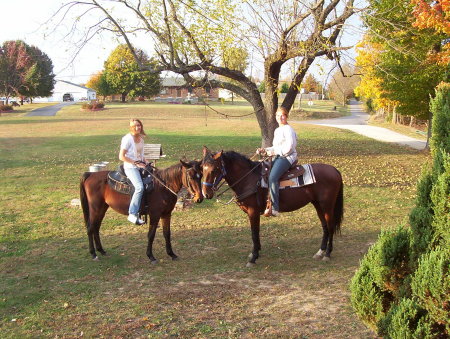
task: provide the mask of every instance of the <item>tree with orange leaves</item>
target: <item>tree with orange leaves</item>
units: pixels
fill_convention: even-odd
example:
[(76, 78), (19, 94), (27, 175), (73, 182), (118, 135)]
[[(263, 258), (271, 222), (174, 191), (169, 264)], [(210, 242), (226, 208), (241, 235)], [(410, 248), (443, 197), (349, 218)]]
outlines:
[[(411, 3), (415, 5), (413, 12), (415, 19), (413, 25), (421, 29), (431, 29), (439, 33), (450, 35), (450, 0), (441, 0), (437, 1), (423, 0), (411, 0)], [(430, 54), (430, 60), (436, 62), (441, 65), (450, 65), (450, 43), (449, 39), (444, 39), (441, 44), (434, 52)]]

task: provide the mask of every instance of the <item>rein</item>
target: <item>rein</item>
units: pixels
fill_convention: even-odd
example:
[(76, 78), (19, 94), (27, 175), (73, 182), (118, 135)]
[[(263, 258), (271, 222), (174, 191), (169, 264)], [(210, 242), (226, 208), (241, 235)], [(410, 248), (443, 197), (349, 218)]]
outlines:
[[(217, 194), (217, 198), (224, 194), (227, 191), (232, 188), (244, 179), (251, 173), (259, 166), (260, 166), (262, 162), (259, 162), (257, 165), (252, 168), (242, 177), (237, 181), (231, 185), (221, 193)], [(257, 191), (253, 191), (249, 193), (246, 192), (240, 196), (236, 196), (236, 194), (227, 204), (231, 203), (234, 198), (237, 200), (245, 198), (256, 192)], [(264, 161), (271, 157), (265, 157), (261, 160)], [(215, 189), (218, 190), (222, 185)], [(223, 175), (221, 179), (224, 177)], [(209, 184), (210, 186), (213, 184)]]
[[(145, 167), (145, 171), (146, 171), (159, 183), (173, 194), (176, 196), (178, 196), (177, 193), (176, 193), (166, 185), (165, 184), (163, 181), (156, 176), (150, 171), (146, 168)], [(153, 168), (155, 168), (154, 166)]]

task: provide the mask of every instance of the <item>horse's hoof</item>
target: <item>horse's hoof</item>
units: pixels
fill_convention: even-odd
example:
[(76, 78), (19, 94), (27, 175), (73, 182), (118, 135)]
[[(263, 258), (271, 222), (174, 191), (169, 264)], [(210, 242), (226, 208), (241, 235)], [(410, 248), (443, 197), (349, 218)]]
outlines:
[(98, 255), (97, 257), (96, 255), (93, 259), (93, 261), (99, 261)]
[(247, 268), (251, 268), (257, 265), (255, 264), (257, 263), (247, 262), (246, 266)]
[(103, 256), (107, 256), (107, 252), (105, 251), (100, 251), (100, 252)]
[(151, 264), (156, 265), (158, 262), (158, 260), (156, 259), (152, 260), (151, 259)]
[(179, 259), (179, 257), (177, 256), (175, 256), (173, 257), (172, 258), (173, 261), (178, 261)]
[(323, 261), (327, 262), (330, 261), (330, 257), (325, 256), (322, 258), (322, 262)]
[(326, 251), (324, 250), (319, 249), (317, 253), (313, 256), (313, 259), (322, 259), (326, 253)]

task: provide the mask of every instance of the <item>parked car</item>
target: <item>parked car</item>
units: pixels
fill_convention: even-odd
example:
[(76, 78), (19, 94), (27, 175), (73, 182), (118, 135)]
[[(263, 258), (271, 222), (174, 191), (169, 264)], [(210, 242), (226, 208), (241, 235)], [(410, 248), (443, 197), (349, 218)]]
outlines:
[(73, 95), (69, 93), (67, 93), (63, 95), (63, 102), (74, 101)]

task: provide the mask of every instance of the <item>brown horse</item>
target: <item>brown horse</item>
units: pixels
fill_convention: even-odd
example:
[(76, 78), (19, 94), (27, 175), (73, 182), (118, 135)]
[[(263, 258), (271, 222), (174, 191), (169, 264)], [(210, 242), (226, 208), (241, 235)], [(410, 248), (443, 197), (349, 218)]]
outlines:
[[(159, 220), (162, 219), (163, 233), (165, 238), (167, 254), (175, 261), (178, 256), (172, 251), (170, 227), (171, 215), (177, 201), (176, 193), (185, 185), (195, 202), (200, 203), (203, 199), (201, 189), (201, 167), (198, 161), (185, 162), (181, 162), (163, 170), (155, 169), (153, 174), (160, 180), (154, 180), (154, 189), (147, 195), (148, 209), (145, 214), (150, 215), (150, 222), (148, 236), (147, 256), (152, 263), (158, 263), (152, 252), (152, 246)], [(89, 250), (94, 260), (98, 260), (94, 246), (102, 255), (106, 254), (101, 244), (99, 232), (102, 221), (108, 208), (112, 208), (119, 213), (127, 215), (130, 202), (130, 195), (119, 193), (111, 188), (107, 182), (108, 171), (83, 173), (80, 184), (80, 198), (89, 241)]]
[[(267, 188), (260, 188), (261, 171), (260, 162), (254, 162), (243, 155), (233, 151), (212, 153), (208, 148), (204, 147), (202, 165), (203, 177), (202, 188), (204, 197), (208, 199), (213, 197), (219, 183), (223, 178), (234, 192), (238, 205), (248, 216), (251, 226), (253, 245), (253, 249), (249, 257), (248, 267), (255, 263), (261, 248), (259, 230), (260, 232), (260, 215), (264, 212), (267, 193)], [(340, 230), (340, 226), (343, 219), (343, 184), (340, 172), (334, 167), (330, 165), (317, 163), (312, 165), (317, 183), (297, 188), (287, 188), (280, 191), (280, 212), (290, 212), (303, 207), (309, 203), (314, 205), (322, 225), (323, 231), (323, 236), (320, 249), (313, 257), (317, 259), (329, 260), (333, 244), (333, 235)]]

